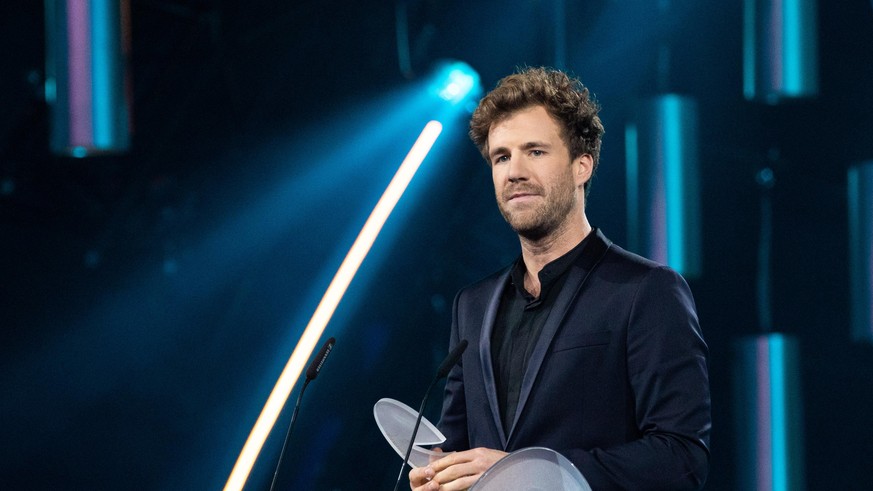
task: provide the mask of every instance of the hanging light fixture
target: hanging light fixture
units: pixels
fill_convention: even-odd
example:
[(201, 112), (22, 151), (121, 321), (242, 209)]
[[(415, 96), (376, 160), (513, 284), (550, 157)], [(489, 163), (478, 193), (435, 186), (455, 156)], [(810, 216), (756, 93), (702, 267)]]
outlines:
[(697, 138), (697, 105), (693, 99), (675, 94), (663, 94), (643, 101), (639, 106), (634, 120), (625, 130), (627, 175), (628, 245), (630, 249), (669, 266), (685, 276), (694, 277), (701, 275), (702, 265), (700, 223), (700, 199)]
[(854, 340), (873, 342), (873, 161), (868, 161), (851, 167), (848, 172), (848, 199), (849, 229), (850, 292), (851, 332)]
[(818, 92), (818, 70), (817, 19), (816, 2), (812, 0), (745, 0), (744, 5), (743, 63), (744, 67), (744, 95), (747, 100), (775, 104), (791, 99), (814, 97)]
[(794, 337), (778, 333), (769, 333), (741, 339), (737, 343), (737, 354), (734, 364), (734, 390), (735, 398), (736, 436), (738, 444), (738, 489), (754, 489), (760, 491), (783, 491), (804, 489), (803, 462), (803, 427), (800, 409), (802, 403), (800, 390), (799, 343)]
[(129, 51), (130, 9), (128, 0), (46, 0), (46, 70), (45, 93), (51, 112), (50, 146), (53, 154), (77, 157), (126, 151), (130, 143), (130, 102), (126, 58)]

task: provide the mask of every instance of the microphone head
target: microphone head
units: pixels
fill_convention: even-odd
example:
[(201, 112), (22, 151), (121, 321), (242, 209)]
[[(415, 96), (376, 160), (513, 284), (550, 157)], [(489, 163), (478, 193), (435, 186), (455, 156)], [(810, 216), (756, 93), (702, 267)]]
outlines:
[(327, 357), (330, 353), (335, 343), (335, 337), (330, 337), (321, 348), (318, 354), (311, 363), (306, 372), (306, 380), (314, 380), (320, 371)]
[(467, 347), (468, 342), (465, 338), (458, 343), (440, 365), (437, 374), (437, 380), (447, 376), (451, 370), (459, 360), (461, 356)]

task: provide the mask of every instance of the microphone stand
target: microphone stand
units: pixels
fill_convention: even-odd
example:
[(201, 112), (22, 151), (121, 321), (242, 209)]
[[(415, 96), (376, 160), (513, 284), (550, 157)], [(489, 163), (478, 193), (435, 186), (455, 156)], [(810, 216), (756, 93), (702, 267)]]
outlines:
[(317, 356), (313, 359), (308, 368), (306, 374), (306, 378), (300, 390), (283, 444), (270, 487), (270, 491), (273, 491), (276, 483), (279, 471), (291, 433), (297, 418), (303, 394), (309, 383), (317, 377), (335, 343), (335, 337), (330, 337), (322, 346)]
[(292, 430), (296, 421), (300, 406), (303, 394), (307, 386), (312, 379), (307, 378), (302, 386), (296, 402), (294, 410), (292, 414), (291, 421), (287, 430), (283, 444), (271, 484), (270, 491), (273, 491), (276, 483), (280, 468)]
[(436, 383), (441, 377), (438, 375), (430, 384), (423, 398), (414, 427), (403, 461), (394, 489), (394, 491), (397, 491), (400, 483), (403, 477), (404, 472), (418, 431), (429, 394)]
[(423, 398), (414, 427), (411, 438), (408, 445), (394, 489), (396, 491), (402, 479), (420, 424), (425, 406), (431, 391), (437, 381), (447, 376), (449, 372), (459, 361), (468, 344), (467, 339), (462, 339), (452, 350), (443, 361), (439, 367), (436, 376), (430, 384)]

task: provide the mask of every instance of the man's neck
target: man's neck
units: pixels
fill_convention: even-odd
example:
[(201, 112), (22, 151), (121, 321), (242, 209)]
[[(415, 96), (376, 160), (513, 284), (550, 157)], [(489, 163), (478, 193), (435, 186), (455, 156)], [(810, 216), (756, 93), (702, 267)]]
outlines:
[(583, 211), (580, 218), (568, 222), (565, 227), (558, 229), (554, 233), (537, 240), (533, 240), (520, 236), (522, 256), (526, 269), (525, 282), (525, 289), (532, 295), (538, 298), (540, 291), (539, 273), (545, 265), (564, 255), (576, 246), (591, 232), (592, 229)]

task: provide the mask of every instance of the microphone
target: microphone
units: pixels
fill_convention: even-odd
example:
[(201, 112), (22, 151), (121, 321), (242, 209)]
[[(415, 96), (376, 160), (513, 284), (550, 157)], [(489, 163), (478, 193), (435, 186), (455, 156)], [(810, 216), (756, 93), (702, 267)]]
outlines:
[(439, 367), (436, 376), (435, 381), (446, 377), (451, 370), (458, 361), (467, 347), (468, 343), (466, 339), (459, 342), (443, 361)]
[(306, 378), (297, 399), (295, 406), (283, 444), (270, 487), (270, 491), (273, 491), (276, 483), (279, 471), (292, 430), (296, 420), (303, 394), (308, 384), (317, 377), (335, 343), (335, 337), (330, 337), (322, 346), (319, 352), (310, 364), (306, 372)]
[(335, 338), (330, 337), (321, 348), (318, 354), (306, 371), (306, 380), (307, 382), (315, 379), (319, 373), (335, 343)]
[(446, 357), (440, 365), (434, 378), (428, 387), (423, 398), (414, 427), (400, 470), (394, 489), (396, 491), (402, 479), (420, 424), (425, 406), (430, 393), (436, 382), (445, 377), (457, 363), (467, 347), (468, 343), (465, 338), (457, 344)]

